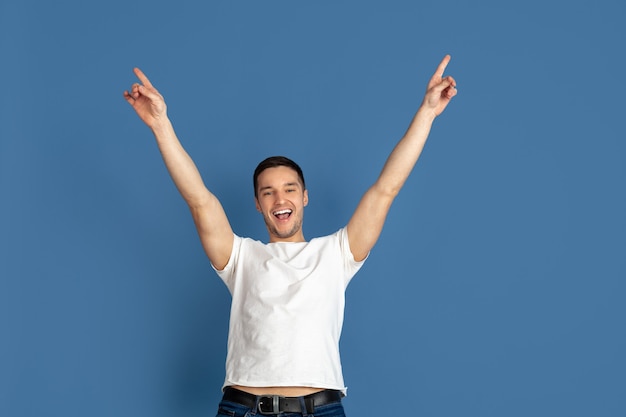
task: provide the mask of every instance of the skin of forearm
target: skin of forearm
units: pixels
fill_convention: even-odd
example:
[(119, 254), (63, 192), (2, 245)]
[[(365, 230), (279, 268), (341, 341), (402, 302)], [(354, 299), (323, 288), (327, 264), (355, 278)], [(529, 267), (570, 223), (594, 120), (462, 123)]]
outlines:
[(380, 191), (392, 198), (397, 195), (407, 179), (416, 163), (424, 147), (433, 123), (435, 117), (432, 112), (425, 108), (421, 107), (415, 115), (404, 136), (397, 144), (389, 156), (375, 185)]
[(190, 207), (199, 207), (207, 203), (211, 195), (207, 189), (195, 164), (183, 147), (176, 135), (170, 120), (166, 119), (156, 125), (151, 127), (161, 154), (167, 169), (180, 194)]

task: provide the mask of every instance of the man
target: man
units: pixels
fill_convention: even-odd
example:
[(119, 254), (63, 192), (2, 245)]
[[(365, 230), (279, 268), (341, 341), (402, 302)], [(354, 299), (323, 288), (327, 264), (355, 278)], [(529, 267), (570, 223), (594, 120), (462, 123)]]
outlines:
[(230, 290), (232, 299), (224, 394), (217, 416), (294, 413), (289, 415), (344, 416), (341, 399), (345, 392), (338, 347), (343, 319), (345, 287), (360, 267), (379, 237), (389, 208), (414, 166), (425, 144), (433, 122), (456, 94), (456, 81), (443, 73), (451, 57), (446, 55), (429, 81), (424, 98), (407, 131), (389, 156), (378, 179), (365, 193), (347, 225), (332, 235), (306, 241), (302, 227), (304, 208), (309, 201), (302, 170), (292, 161), (284, 157), (271, 157), (260, 163), (254, 174), (254, 190), (257, 210), (262, 214), (269, 234), (269, 244), (235, 236), (219, 200), (206, 188), (195, 165), (180, 143), (167, 116), (165, 101), (141, 70), (135, 67), (134, 72), (141, 82), (133, 84), (131, 90), (124, 92), (124, 97), (153, 132), (169, 173), (190, 209), (203, 247), (212, 265)]

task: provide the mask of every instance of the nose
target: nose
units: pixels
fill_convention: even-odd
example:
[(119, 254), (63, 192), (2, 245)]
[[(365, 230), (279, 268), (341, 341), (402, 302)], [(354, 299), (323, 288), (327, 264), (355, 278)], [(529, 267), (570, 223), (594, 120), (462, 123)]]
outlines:
[(275, 201), (277, 204), (281, 203), (285, 201), (285, 193), (282, 191), (277, 191), (275, 194)]

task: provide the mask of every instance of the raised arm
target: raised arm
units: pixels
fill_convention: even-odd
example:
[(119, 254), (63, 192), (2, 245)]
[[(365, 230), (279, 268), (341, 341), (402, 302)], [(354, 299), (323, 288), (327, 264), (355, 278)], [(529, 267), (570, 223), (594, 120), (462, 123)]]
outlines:
[(141, 82), (133, 84), (130, 91), (124, 91), (124, 96), (126, 100), (134, 109), (141, 119), (152, 131), (166, 166), (177, 188), (189, 207), (204, 249), (212, 264), (219, 269), (223, 269), (229, 260), (233, 243), (233, 233), (225, 213), (219, 201), (205, 186), (198, 170), (194, 163), (182, 146), (167, 115), (165, 100), (141, 70), (135, 67), (134, 72)]
[(389, 156), (378, 179), (367, 191), (362, 198), (347, 226), (350, 248), (355, 260), (359, 261), (365, 258), (376, 242), (381, 232), (388, 212), (393, 201), (405, 182), (417, 161), (427, 140), (434, 119), (441, 114), (451, 100), (456, 94), (456, 82), (451, 76), (443, 77), (446, 66), (450, 60), (450, 56), (446, 55), (429, 81), (423, 101), (405, 134), (395, 147)]

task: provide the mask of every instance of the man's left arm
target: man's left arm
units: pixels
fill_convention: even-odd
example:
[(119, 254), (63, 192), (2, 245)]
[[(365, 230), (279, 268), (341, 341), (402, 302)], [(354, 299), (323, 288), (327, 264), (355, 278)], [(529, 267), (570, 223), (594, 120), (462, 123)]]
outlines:
[(451, 56), (446, 55), (429, 81), (423, 101), (404, 136), (397, 144), (389, 156), (376, 182), (367, 190), (357, 207), (347, 226), (350, 249), (355, 260), (360, 261), (365, 259), (380, 235), (388, 212), (393, 201), (401, 189), (417, 161), (427, 140), (434, 119), (441, 114), (451, 100), (456, 94), (456, 81), (450, 76), (442, 77)]

